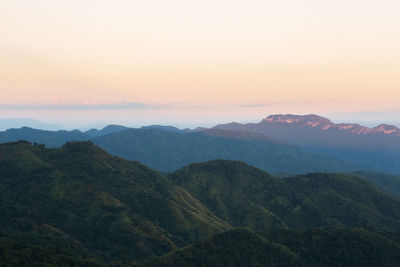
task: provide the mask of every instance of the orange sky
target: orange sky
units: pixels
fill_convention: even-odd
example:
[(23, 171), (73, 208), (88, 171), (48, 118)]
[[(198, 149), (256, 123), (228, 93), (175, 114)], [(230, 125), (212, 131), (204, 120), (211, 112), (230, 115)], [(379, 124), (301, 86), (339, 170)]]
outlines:
[[(88, 121), (100, 120), (151, 123), (192, 121), (207, 122), (229, 120), (256, 120), (272, 113), (297, 113), (338, 114), (362, 112), (400, 112), (400, 15), (400, 2), (396, 0), (343, 0), (331, 1), (311, 0), (255, 1), (213, 0), (193, 1), (189, 0), (145, 1), (72, 0), (68, 1), (40, 0), (14, 0), (0, 2), (0, 101), (1, 117), (33, 117), (49, 120), (73, 120), (79, 117)], [(138, 103), (128, 107), (126, 103)]]

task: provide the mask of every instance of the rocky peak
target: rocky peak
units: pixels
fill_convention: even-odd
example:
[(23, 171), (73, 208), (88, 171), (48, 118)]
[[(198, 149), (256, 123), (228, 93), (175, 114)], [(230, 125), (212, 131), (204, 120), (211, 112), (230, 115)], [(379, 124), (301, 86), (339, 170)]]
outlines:
[(383, 124), (381, 124), (371, 129), (370, 132), (375, 133), (379, 133), (392, 134), (396, 133), (400, 134), (400, 129), (393, 125)]
[(312, 114), (306, 115), (302, 115), (282, 114), (278, 114), (276, 115), (271, 115), (264, 119), (263, 121), (267, 122), (286, 123), (290, 124), (295, 123), (299, 123), (309, 125), (313, 127), (327, 127), (327, 126), (332, 124), (332, 123), (329, 119), (316, 115)]
[(356, 134), (362, 134), (383, 133), (387, 135), (400, 135), (400, 129), (393, 125), (381, 124), (373, 128), (370, 128), (353, 123), (342, 123), (336, 124), (332, 122), (328, 119), (314, 114), (304, 115), (280, 114), (271, 115), (264, 119), (263, 118), (263, 122), (268, 123), (294, 124), (306, 125), (313, 128), (318, 128), (324, 130), (332, 129), (336, 129), (342, 131), (350, 132)]

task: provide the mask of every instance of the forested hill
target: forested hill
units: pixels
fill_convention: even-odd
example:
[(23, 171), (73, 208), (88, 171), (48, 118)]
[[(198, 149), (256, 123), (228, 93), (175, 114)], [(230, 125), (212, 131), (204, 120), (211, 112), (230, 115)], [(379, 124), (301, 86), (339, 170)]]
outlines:
[(209, 240), (197, 243), (168, 254), (147, 261), (139, 266), (169, 267), (202, 266), (227, 266), (231, 267), (252, 266), (258, 267), (265, 266), (300, 266), (315, 267), (328, 266), (332, 267), (353, 266), (383, 266), (387, 267), (398, 266), (400, 259), (400, 244), (383, 235), (365, 229), (353, 228), (336, 229), (332, 228), (323, 228), (304, 230), (291, 230), (283, 229), (261, 234), (256, 234), (246, 229), (240, 228), (214, 236)]
[(203, 163), (189, 165), (167, 176), (179, 186), (185, 189), (204, 204), (219, 217), (227, 221), (234, 226), (245, 226), (258, 231), (272, 227), (295, 228), (305, 228), (325, 226), (333, 226), (368, 227), (388, 231), (400, 231), (400, 200), (385, 194), (357, 176), (342, 174), (315, 173), (278, 179), (265, 172), (241, 162), (217, 160)]
[[(149, 264), (171, 266), (187, 263), (194, 266), (198, 263), (228, 265), (233, 260), (238, 263), (249, 262), (250, 266), (293, 264), (297, 266), (334, 266), (331, 262), (368, 265), (371, 255), (388, 266), (399, 259), (400, 201), (382, 192), (357, 176), (352, 175), (317, 173), (281, 179), (239, 161), (216, 160), (187, 166), (166, 177), (138, 162), (129, 161), (112, 155), (90, 142), (70, 142), (59, 148), (48, 148), (23, 142), (0, 144), (0, 261), (6, 266), (56, 265), (77, 266), (127, 266)], [(336, 254), (330, 254), (334, 243), (338, 249)], [(350, 261), (349, 255), (355, 255), (354, 261)]]
[(69, 143), (59, 149), (47, 149), (21, 142), (0, 145), (0, 213), (0, 236), (22, 244), (43, 247), (60, 248), (61, 253), (80, 258), (92, 258), (111, 263), (115, 261), (126, 263), (164, 253), (231, 228), (229, 224), (218, 218), (196, 199), (184, 190), (176, 186), (165, 177), (137, 162), (133, 162), (114, 157), (89, 142)]

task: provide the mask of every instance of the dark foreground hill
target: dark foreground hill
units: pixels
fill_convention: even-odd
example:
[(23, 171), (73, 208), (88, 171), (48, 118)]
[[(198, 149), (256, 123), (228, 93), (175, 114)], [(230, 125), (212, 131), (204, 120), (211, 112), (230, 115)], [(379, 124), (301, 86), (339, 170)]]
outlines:
[(266, 239), (283, 245), (299, 256), (300, 260), (300, 266), (398, 266), (400, 262), (400, 243), (373, 231), (360, 228), (344, 228), (340, 229), (330, 228), (317, 228), (319, 229), (295, 230), (289, 230), (285, 229), (270, 231), (261, 235)]
[(372, 173), (368, 172), (358, 171), (359, 172), (354, 172), (353, 174), (369, 182), (382, 191), (399, 199), (400, 199), (400, 176), (381, 173)]
[(155, 255), (159, 255), (230, 228), (230, 226), (210, 212), (206, 207), (184, 190), (175, 186), (165, 177), (137, 162), (132, 162), (111, 156), (91, 143), (69, 143), (60, 149), (47, 149), (21, 142), (0, 145), (0, 236), (24, 245), (41, 246), (50, 245), (67, 249), (69, 254), (77, 258), (94, 257), (108, 262), (119, 261), (127, 263)]
[(89, 140), (90, 136), (77, 130), (71, 131), (62, 130), (58, 131), (50, 131), (28, 128), (30, 127), (23, 127), (19, 129), (9, 129), (0, 133), (0, 143), (12, 142), (21, 140), (25, 140), (29, 142), (41, 144), (45, 145), (48, 147), (60, 147), (67, 142), (72, 140), (77, 141)]
[(232, 266), (295, 266), (299, 261), (298, 256), (286, 247), (277, 243), (268, 241), (259, 235), (253, 233), (245, 229), (236, 229), (215, 236), (209, 240), (180, 249), (173, 253), (146, 262), (143, 266)]
[(381, 230), (390, 231), (400, 231), (400, 200), (385, 194), (360, 178), (353, 175), (317, 173), (290, 177), (281, 179), (271, 176), (267, 173), (241, 162), (220, 160), (190, 165), (169, 175), (170, 179), (196, 197), (218, 216), (234, 226), (245, 226), (255, 230), (261, 230), (266, 227), (303, 228), (326, 226), (345, 227), (370, 227)]
[[(75, 266), (98, 267), (105, 267), (106, 265), (93, 258), (89, 258), (83, 259), (77, 255), (85, 255), (84, 248), (79, 248), (78, 243), (74, 246), (65, 247), (66, 244), (62, 242), (56, 244), (50, 240), (50, 236), (44, 236), (48, 240), (43, 240), (45, 244), (41, 245), (33, 245), (25, 244), (28, 242), (18, 242), (4, 238), (0, 238), (0, 265), (5, 267), (28, 266)], [(31, 236), (34, 239), (38, 236)]]
[[(203, 263), (207, 266), (230, 266), (247, 262), (249, 266), (297, 266), (310, 266), (306, 263), (328, 265), (333, 261), (339, 263), (369, 263), (373, 266), (378, 261), (391, 265), (397, 259), (400, 228), (400, 204), (398, 200), (378, 190), (356, 176), (318, 173), (279, 179), (242, 162), (218, 160), (188, 166), (166, 177), (138, 163), (112, 156), (90, 142), (71, 142), (55, 150), (23, 142), (0, 144), (0, 264), (7, 266), (90, 266), (131, 266), (154, 260), (154, 265), (163, 263), (184, 266), (185, 262)], [(363, 227), (377, 230), (364, 232), (352, 229), (342, 235), (341, 228), (321, 232), (307, 228), (328, 226), (337, 228), (350, 227)], [(331, 255), (331, 243), (338, 247), (337, 253)], [(252, 231), (234, 228), (238, 226), (246, 226)], [(349, 255), (355, 255), (355, 261), (349, 261)]]
[(307, 230), (279, 230), (259, 235), (244, 229), (237, 229), (215, 236), (210, 240), (192, 245), (163, 256), (148, 261), (141, 266), (161, 266), (165, 267), (192, 266), (266, 266), (352, 266), (385, 266), (389, 267), (396, 266), (400, 263), (400, 244), (393, 241), (377, 233), (363, 229), (338, 229), (320, 228)]

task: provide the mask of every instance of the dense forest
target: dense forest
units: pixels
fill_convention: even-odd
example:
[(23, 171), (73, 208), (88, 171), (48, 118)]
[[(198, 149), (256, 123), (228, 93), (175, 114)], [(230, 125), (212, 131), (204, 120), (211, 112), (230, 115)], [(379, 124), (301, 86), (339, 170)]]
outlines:
[(317, 173), (279, 178), (240, 161), (216, 160), (188, 165), (166, 176), (138, 162), (128, 160), (112, 155), (90, 142), (69, 142), (60, 148), (49, 148), (24, 141), (0, 144), (0, 261), (5, 266), (244, 266), (396, 266), (400, 261), (400, 202), (394, 185), (398, 184), (396, 176), (388, 176), (381, 180), (376, 177), (380, 174), (360, 173), (349, 174)]

